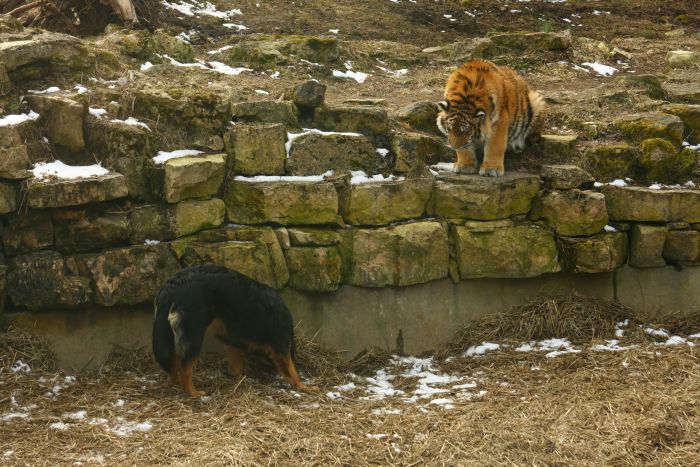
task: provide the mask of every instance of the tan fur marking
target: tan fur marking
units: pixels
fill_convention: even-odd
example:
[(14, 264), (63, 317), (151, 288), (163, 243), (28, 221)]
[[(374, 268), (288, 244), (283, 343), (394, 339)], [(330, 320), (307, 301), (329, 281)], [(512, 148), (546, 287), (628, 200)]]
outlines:
[(194, 367), (197, 362), (197, 358), (194, 358), (182, 368), (180, 375), (181, 377), (181, 384), (185, 393), (192, 397), (199, 397), (204, 395), (205, 393), (196, 389), (195, 388), (192, 379), (192, 375)]

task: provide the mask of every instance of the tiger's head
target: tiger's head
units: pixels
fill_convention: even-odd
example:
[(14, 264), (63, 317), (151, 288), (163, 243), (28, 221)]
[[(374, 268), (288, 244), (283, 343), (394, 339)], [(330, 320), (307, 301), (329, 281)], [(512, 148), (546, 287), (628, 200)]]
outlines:
[(473, 145), (475, 139), (481, 139), (481, 125), (486, 117), (486, 113), (483, 109), (477, 108), (470, 112), (468, 110), (452, 104), (448, 101), (442, 101), (437, 104), (440, 110), (437, 119), (437, 125), (440, 131), (447, 136), (450, 146), (455, 150), (463, 149)]

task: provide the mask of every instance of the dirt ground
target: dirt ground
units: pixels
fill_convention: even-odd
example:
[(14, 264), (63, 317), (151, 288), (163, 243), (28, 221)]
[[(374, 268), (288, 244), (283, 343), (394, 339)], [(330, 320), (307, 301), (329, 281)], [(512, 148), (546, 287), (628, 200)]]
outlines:
[[(202, 398), (187, 398), (179, 389), (162, 387), (165, 375), (157, 370), (147, 350), (118, 352), (97, 372), (73, 374), (52, 370), (50, 353), (35, 339), (15, 329), (0, 335), (0, 462), (4, 465), (224, 465), (698, 465), (700, 461), (700, 405), (700, 323), (672, 321), (653, 326), (628, 318), (620, 320), (619, 307), (603, 312), (590, 302), (572, 307), (557, 301), (516, 309), (495, 322), (494, 318), (461, 332), (452, 344), (435, 355), (421, 358), (392, 356), (370, 351), (352, 362), (342, 362), (307, 339), (300, 338), (299, 364), (306, 382), (320, 389), (314, 394), (296, 393), (254, 359), (246, 379), (234, 380), (225, 375), (223, 359), (210, 355), (195, 373), (195, 383), (209, 395)], [(570, 340), (541, 338), (556, 329)], [(479, 343), (487, 335), (494, 339)]]

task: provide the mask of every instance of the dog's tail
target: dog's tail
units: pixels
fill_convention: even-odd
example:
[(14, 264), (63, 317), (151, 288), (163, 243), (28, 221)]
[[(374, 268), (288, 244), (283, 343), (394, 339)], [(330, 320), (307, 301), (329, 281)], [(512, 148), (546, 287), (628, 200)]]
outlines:
[(159, 303), (156, 298), (155, 307), (155, 317), (153, 326), (152, 343), (152, 349), (156, 361), (166, 372), (170, 373), (172, 369), (175, 352), (175, 342), (173, 330), (170, 322), (168, 318), (170, 309), (166, 308), (166, 303)]

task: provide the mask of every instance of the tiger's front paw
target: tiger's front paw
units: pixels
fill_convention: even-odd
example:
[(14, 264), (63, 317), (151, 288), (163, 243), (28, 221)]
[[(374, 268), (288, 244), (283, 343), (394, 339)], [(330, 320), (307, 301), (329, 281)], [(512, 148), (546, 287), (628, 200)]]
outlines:
[(456, 163), (454, 164), (453, 165), (453, 172), (456, 174), (474, 174), (478, 171), (476, 165), (461, 165), (461, 166)]
[(486, 167), (482, 165), (482, 166), (479, 171), (479, 175), (483, 176), (492, 177), (500, 177), (504, 175), (504, 169), (501, 165), (501, 167)]

